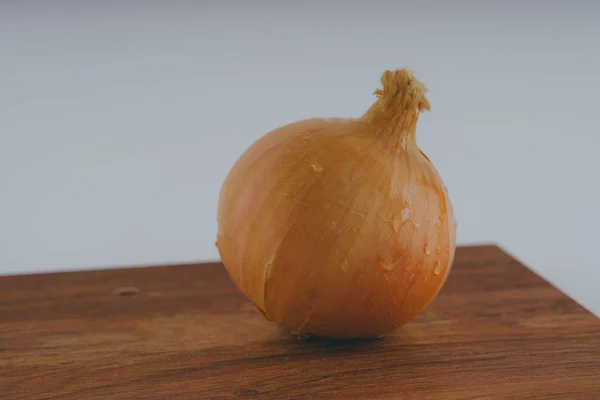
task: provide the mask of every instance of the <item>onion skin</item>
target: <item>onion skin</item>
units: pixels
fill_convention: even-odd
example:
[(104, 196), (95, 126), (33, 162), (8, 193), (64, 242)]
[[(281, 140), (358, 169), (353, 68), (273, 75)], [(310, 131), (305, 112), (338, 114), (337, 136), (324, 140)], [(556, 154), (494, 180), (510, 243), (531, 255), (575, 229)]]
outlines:
[(384, 88), (375, 92), (380, 99), (361, 117), (356, 119), (309, 119), (283, 126), (263, 136), (246, 151), (232, 168), (222, 187), (219, 201), (217, 245), (224, 265), (234, 282), (267, 318), (297, 333), (332, 338), (368, 338), (390, 333), (417, 315), (437, 294), (446, 280), (454, 258), (456, 227), (451, 204), (443, 182), (432, 164), (417, 146), (415, 136), (417, 120), (420, 112), (429, 109), (424, 87), (406, 70), (385, 71), (381, 79)]

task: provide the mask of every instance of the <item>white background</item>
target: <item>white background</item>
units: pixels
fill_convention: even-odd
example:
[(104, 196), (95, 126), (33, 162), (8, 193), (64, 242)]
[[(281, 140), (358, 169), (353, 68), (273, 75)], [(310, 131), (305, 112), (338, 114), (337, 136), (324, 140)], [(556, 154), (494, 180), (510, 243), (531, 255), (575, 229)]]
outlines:
[(359, 117), (375, 99), (372, 94), (384, 69), (408, 67), (428, 86), (432, 112), (421, 117), (418, 133), (419, 144), (437, 166), (450, 191), (459, 225), (458, 239), (461, 244), (496, 242), (594, 312), (600, 314), (598, 243), (600, 150), (600, 7), (594, 1), (474, 1), (312, 1), (308, 2), (198, 1), (189, 6), (182, 2), (65, 2), (0, 2), (0, 274), (218, 259), (215, 241), (217, 200), (221, 182), (241, 152), (262, 134), (285, 123), (310, 117)]

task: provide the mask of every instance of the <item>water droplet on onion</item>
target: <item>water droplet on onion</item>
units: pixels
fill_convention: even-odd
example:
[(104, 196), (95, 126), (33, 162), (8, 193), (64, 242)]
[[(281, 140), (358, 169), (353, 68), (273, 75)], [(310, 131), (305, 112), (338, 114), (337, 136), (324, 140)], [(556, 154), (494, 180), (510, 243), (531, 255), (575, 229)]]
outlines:
[(318, 162), (314, 161), (311, 164), (311, 166), (315, 172), (322, 172), (323, 170), (323, 168)]
[(394, 269), (395, 265), (394, 263), (382, 257), (379, 258), (378, 267), (381, 269), (385, 271), (390, 271)]
[(433, 274), (437, 276), (440, 275), (442, 269), (441, 265), (439, 261), (437, 261), (433, 271)]
[(431, 250), (429, 244), (426, 243), (424, 246), (424, 252), (426, 255), (430, 255), (431, 254)]

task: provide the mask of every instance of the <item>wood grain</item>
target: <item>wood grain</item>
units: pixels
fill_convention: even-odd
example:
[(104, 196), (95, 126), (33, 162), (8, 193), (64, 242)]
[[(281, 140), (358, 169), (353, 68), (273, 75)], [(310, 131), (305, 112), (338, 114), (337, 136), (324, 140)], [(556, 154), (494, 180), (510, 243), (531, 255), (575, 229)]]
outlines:
[(392, 336), (380, 340), (336, 342), (295, 338), (266, 320), (237, 290), (220, 264), (170, 266), (0, 277), (0, 399), (389, 399), (600, 399), (600, 320), (493, 245), (458, 249), (452, 274), (439, 296), (423, 313)]

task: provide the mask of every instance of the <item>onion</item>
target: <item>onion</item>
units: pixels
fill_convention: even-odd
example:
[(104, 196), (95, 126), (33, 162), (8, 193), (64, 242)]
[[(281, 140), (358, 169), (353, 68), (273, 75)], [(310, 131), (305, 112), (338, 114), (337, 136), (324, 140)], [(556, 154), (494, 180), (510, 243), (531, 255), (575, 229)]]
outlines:
[(308, 119), (280, 127), (259, 139), (236, 162), (223, 184), (219, 200), (217, 245), (223, 263), (234, 282), (268, 319), (282, 325), (295, 333), (333, 338), (361, 338), (376, 337), (393, 331), (418, 314), (437, 294), (446, 280), (454, 258), (456, 226), (446, 188), (431, 162), (418, 148), (415, 137), (417, 119), (421, 111), (430, 109), (423, 86), (408, 70), (385, 71), (381, 79), (383, 88), (375, 91), (378, 99), (362, 117), (355, 119)]

